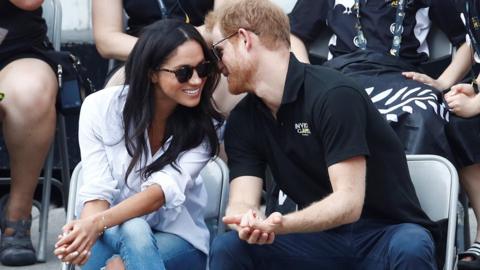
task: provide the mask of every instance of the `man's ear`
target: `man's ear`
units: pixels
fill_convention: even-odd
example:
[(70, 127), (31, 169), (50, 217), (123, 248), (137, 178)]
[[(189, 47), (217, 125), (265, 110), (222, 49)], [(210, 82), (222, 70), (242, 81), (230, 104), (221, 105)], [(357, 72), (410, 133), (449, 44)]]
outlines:
[(252, 44), (253, 40), (251, 35), (254, 34), (242, 28), (241, 28), (238, 30), (239, 34), (240, 42), (242, 42), (246, 48), (246, 49), (250, 49), (252, 46)]

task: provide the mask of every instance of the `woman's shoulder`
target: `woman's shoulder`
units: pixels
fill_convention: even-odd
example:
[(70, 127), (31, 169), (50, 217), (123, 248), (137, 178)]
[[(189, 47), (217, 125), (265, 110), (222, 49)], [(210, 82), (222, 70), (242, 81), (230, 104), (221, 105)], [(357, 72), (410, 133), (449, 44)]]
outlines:
[(116, 99), (124, 100), (128, 91), (128, 86), (121, 85), (119, 86), (113, 86), (102, 89), (95, 92), (86, 97), (83, 104), (98, 103), (105, 105), (107, 103), (111, 101), (118, 100)]
[(120, 113), (123, 108), (128, 90), (128, 86), (115, 86), (106, 88), (98, 91), (87, 96), (82, 105), (82, 111), (88, 110), (94, 112), (102, 114), (111, 114)]

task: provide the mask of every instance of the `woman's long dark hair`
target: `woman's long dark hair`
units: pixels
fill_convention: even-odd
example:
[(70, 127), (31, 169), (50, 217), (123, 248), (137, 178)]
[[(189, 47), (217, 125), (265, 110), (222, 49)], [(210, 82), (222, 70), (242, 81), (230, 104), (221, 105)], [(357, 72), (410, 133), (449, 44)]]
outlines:
[[(144, 135), (153, 120), (155, 109), (154, 95), (155, 89), (151, 81), (151, 74), (161, 66), (179, 46), (190, 40), (196, 41), (202, 48), (206, 60), (214, 63), (215, 59), (203, 38), (193, 26), (179, 20), (169, 19), (164, 19), (146, 27), (143, 31), (127, 60), (125, 67), (126, 84), (129, 88), (123, 111), (124, 139), (127, 151), (132, 158), (125, 175), (125, 182), (137, 163), (147, 160), (148, 146)], [(169, 146), (162, 155), (150, 164), (145, 166), (141, 163), (140, 170), (141, 175), (144, 180), (154, 173), (170, 163), (177, 171), (176, 160), (182, 152), (193, 148), (199, 145), (205, 140), (209, 143), (211, 157), (218, 153), (219, 143), (216, 130), (223, 122), (223, 117), (215, 109), (212, 94), (219, 81), (220, 76), (218, 72), (213, 72), (207, 78), (201, 93), (200, 103), (194, 107), (188, 107), (178, 104), (172, 114), (168, 117), (162, 143), (163, 146), (168, 138), (172, 137)]]

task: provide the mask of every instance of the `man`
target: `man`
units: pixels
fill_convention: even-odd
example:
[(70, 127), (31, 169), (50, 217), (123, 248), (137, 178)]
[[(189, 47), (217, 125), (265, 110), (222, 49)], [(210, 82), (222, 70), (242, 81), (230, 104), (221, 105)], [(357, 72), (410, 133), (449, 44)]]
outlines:
[[(303, 64), (290, 54), (289, 27), (288, 19), (280, 9), (266, 0), (242, 0), (230, 2), (208, 16), (207, 27), (212, 33), (214, 53), (218, 56), (221, 72), (227, 76), (230, 91), (235, 94), (249, 93), (231, 113), (226, 127), (225, 142), (231, 178), (229, 203), (224, 221), (234, 230), (216, 238), (211, 248), (210, 269), (436, 269), (434, 243), (428, 229), (437, 236), (437, 228), (421, 210), (411, 181), (402, 147), (394, 132), (379, 114), (364, 91), (338, 72), (322, 67)], [(259, 210), (264, 174), (267, 165), (271, 168), (274, 179), (283, 191), (299, 205), (299, 211), (285, 215), (274, 213), (264, 218)]]

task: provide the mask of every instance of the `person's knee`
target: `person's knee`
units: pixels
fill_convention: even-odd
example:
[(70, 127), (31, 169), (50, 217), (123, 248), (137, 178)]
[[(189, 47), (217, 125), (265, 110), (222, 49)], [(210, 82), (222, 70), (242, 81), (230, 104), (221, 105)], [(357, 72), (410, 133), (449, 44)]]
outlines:
[(151, 248), (152, 246), (156, 246), (156, 241), (149, 225), (144, 219), (140, 218), (135, 218), (125, 222), (119, 226), (118, 233), (122, 243), (129, 247), (129, 249), (132, 249), (140, 251), (147, 248)]
[[(17, 63), (18, 68), (10, 68), (6, 75), (1, 80), (2, 91), (4, 91), (6, 95), (4, 106), (14, 107), (12, 111), (18, 114), (26, 113), (27, 115), (35, 115), (41, 117), (55, 109), (55, 105), (58, 88), (58, 84), (54, 72), (45, 62), (34, 59), (30, 59)], [(29, 65), (34, 66), (36, 72), (29, 74), (22, 74), (28, 71), (24, 66)], [(32, 110), (36, 111), (32, 114)]]
[(237, 233), (233, 231), (226, 233), (217, 236), (212, 243), (210, 249), (210, 255), (211, 259), (214, 258), (232, 258), (242, 253), (241, 251), (243, 243), (243, 241), (239, 239)]
[(390, 251), (391, 261), (396, 264), (404, 264), (413, 265), (421, 263), (435, 263), (435, 250), (432, 238), (426, 229), (418, 225), (410, 224), (403, 224), (401, 229), (392, 239), (390, 246)]

